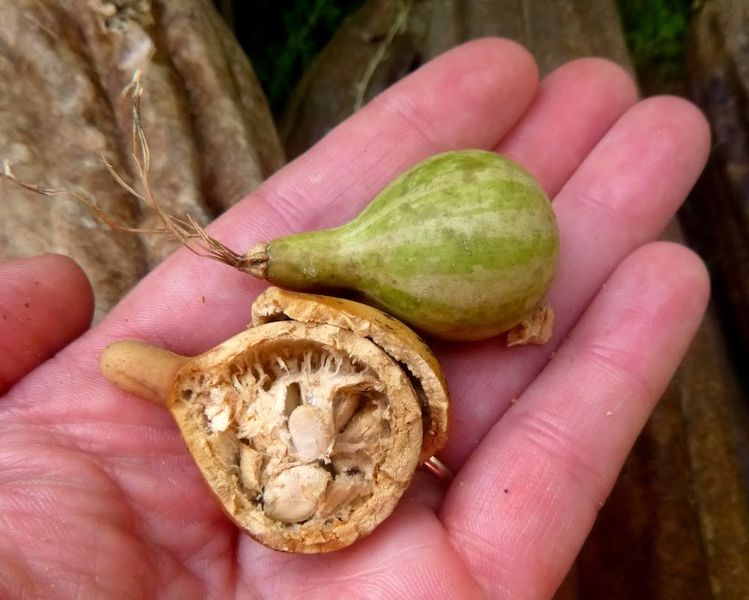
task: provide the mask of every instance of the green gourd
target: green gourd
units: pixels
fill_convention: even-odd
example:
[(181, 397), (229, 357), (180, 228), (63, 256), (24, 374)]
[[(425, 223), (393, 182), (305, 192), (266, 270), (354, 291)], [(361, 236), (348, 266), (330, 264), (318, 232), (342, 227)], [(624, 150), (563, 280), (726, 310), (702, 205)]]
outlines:
[(351, 289), (361, 294), (371, 303), (417, 329), (442, 339), (471, 340), (488, 338), (527, 323), (542, 307), (556, 268), (559, 240), (557, 226), (550, 202), (538, 183), (515, 162), (489, 151), (463, 150), (438, 154), (412, 167), (385, 187), (355, 219), (338, 228), (288, 235), (254, 247), (234, 266), (281, 287), (293, 289)]
[[(287, 235), (255, 246), (241, 255), (207, 234), (192, 217), (179, 218), (163, 213), (148, 185), (148, 153), (135, 108), (134, 125), (141, 152), (133, 154), (145, 192), (137, 193), (107, 164), (117, 182), (156, 211), (164, 226), (150, 232), (168, 234), (194, 251), (282, 287), (296, 290), (347, 289), (357, 292), (375, 306), (423, 332), (439, 338), (455, 340), (478, 340), (508, 332), (508, 344), (543, 343), (550, 337), (553, 312), (544, 302), (556, 268), (559, 237), (552, 206), (539, 184), (517, 164), (497, 154), (479, 150), (458, 150), (435, 155), (409, 169), (385, 187), (355, 219), (338, 228)], [(119, 231), (145, 232), (115, 223), (95, 203), (82, 195), (27, 184), (15, 177), (7, 164), (3, 175), (25, 188), (46, 195), (69, 193), (83, 202), (103, 221)], [(206, 244), (203, 250), (193, 247), (195, 238)]]

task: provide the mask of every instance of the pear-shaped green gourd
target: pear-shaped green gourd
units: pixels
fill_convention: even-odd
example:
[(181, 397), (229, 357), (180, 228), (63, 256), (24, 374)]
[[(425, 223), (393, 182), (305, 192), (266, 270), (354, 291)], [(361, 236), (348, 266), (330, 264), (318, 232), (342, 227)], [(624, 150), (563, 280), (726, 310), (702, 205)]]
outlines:
[(356, 219), (339, 228), (284, 236), (254, 248), (245, 256), (253, 266), (252, 272), (279, 286), (295, 289), (326, 288), (346, 288), (356, 290), (376, 305), (414, 327), (440, 338), (459, 340), (484, 339), (509, 330), (528, 319), (542, 305), (554, 273), (558, 251), (558, 231), (550, 202), (537, 182), (517, 164), (494, 153), (475, 149), (438, 154), (414, 166), (383, 189)]

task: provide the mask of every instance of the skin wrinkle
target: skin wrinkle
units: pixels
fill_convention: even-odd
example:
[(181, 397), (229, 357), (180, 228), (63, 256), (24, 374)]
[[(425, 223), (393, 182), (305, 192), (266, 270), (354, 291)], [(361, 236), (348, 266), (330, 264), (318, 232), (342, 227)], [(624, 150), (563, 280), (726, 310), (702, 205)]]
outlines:
[[(564, 418), (553, 414), (550, 410), (519, 413), (516, 417), (513, 424), (522, 440), (520, 444), (528, 448), (528, 452), (535, 452), (544, 457), (537, 462), (557, 465), (563, 469), (564, 474), (582, 496), (587, 498), (591, 481), (606, 481), (602, 470), (588, 459), (583, 448), (579, 447), (570, 428), (564, 426)], [(594, 497), (589, 499), (590, 505), (597, 504), (600, 500), (599, 494), (593, 493)]]
[[(18, 420), (20, 424), (36, 427), (41, 431), (46, 431), (46, 427), (57, 428), (72, 427), (94, 423), (102, 425), (129, 426), (137, 426), (145, 431), (150, 429), (177, 432), (177, 429), (167, 411), (150, 402), (134, 397), (124, 392), (116, 391), (110, 403), (103, 406), (88, 405), (80, 406), (65, 404), (56, 405), (54, 410), (44, 410), (35, 404), (27, 404), (27, 410), (21, 405)], [(90, 395), (100, 394), (108, 391), (106, 381), (96, 381), (81, 389)], [(61, 361), (59, 365), (50, 365), (50, 367), (59, 367), (63, 370), (75, 367), (76, 361)], [(23, 396), (34, 396), (36, 390), (32, 388), (23, 389)], [(71, 434), (66, 434), (60, 440), (70, 438)], [(64, 366), (67, 362), (72, 362), (72, 367)], [(149, 416), (146, 421), (143, 416)], [(128, 409), (116, 411), (124, 408)]]
[[(52, 355), (63, 346), (69, 337), (79, 335), (90, 323), (93, 307), (93, 297), (90, 284), (79, 266), (70, 258), (50, 254), (40, 256), (33, 259), (25, 258), (10, 260), (0, 266), (0, 316), (0, 329), (2, 341), (0, 345), (0, 393), (5, 391), (21, 376), (44, 358)], [(63, 309), (66, 319), (60, 319), (59, 315)]]
[[(48, 549), (58, 547), (55, 545), (49, 546), (49, 537), (58, 537), (61, 543), (69, 543), (70, 532), (79, 530), (73, 524), (81, 517), (76, 514), (75, 518), (60, 522), (56, 535), (50, 527), (49, 520), (45, 518), (47, 540), (42, 540), (36, 545), (25, 544), (22, 551), (29, 556), (28, 561), (31, 562), (31, 555), (38, 561), (42, 556), (46, 557), (48, 566), (58, 564), (69, 574), (75, 575), (71, 582), (77, 590), (85, 595), (82, 591), (90, 587), (96, 590), (104, 581), (98, 576), (94, 575), (96, 584), (92, 585), (92, 574), (101, 572), (88, 566), (81, 566), (74, 569), (70, 567), (69, 562), (72, 556), (76, 556), (82, 549), (81, 544), (75, 543), (75, 551), (73, 555), (65, 552), (57, 554), (59, 561), (48, 555)], [(102, 535), (103, 530), (99, 524), (93, 528), (97, 532), (95, 537), (84, 537), (86, 542), (96, 540)], [(107, 554), (95, 550), (91, 554), (95, 557), (101, 554)], [(50, 502), (55, 503), (58, 496), (50, 498)], [(122, 531), (128, 531), (125, 537), (129, 537), (130, 527)], [(114, 578), (119, 580), (121, 574), (117, 574)], [(91, 531), (88, 527), (79, 531)], [(19, 522), (19, 517), (15, 517), (14, 521)], [(87, 547), (85, 542), (82, 547)], [(59, 579), (55, 581), (59, 584)]]
[[(168, 460), (178, 463), (190, 460), (185, 456), (184, 443), (177, 429), (170, 424), (162, 427), (156, 426), (132, 424), (121, 424), (114, 421), (102, 421), (92, 418), (88, 420), (80, 420), (70, 424), (51, 423), (43, 425), (46, 430), (76, 441), (74, 447), (86, 453), (93, 453), (110, 461), (119, 460), (141, 461), (143, 456), (158, 454), (161, 461)], [(132, 456), (131, 439), (144, 431), (148, 432), (144, 437), (149, 446), (140, 448), (136, 455)], [(109, 447), (114, 437), (110, 431), (116, 427), (116, 438), (121, 443), (119, 447)], [(108, 447), (102, 448), (101, 440), (96, 438), (102, 434), (108, 434)], [(127, 457), (122, 454), (128, 453)]]
[[(134, 512), (152, 513), (154, 507), (140, 504), (137, 497), (129, 494), (116, 483), (117, 478), (121, 476), (115, 475), (121, 470), (114, 466), (110, 466), (109, 471), (108, 480), (111, 484), (107, 493), (112, 494), (111, 489), (114, 488), (118, 490), (117, 495), (123, 498), (123, 503), (133, 507), (140, 506), (140, 511)], [(199, 535), (195, 538), (197, 544), (194, 550), (190, 550), (189, 546), (182, 548), (185, 555), (192, 556), (193, 554), (198, 555), (206, 550), (205, 544), (197, 541), (203, 537)], [(49, 496), (44, 502), (47, 503), (55, 504), (61, 493), (59, 485), (55, 485)], [(156, 550), (162, 547), (155, 539), (150, 542), (154, 548), (154, 556), (161, 555), (166, 556), (169, 554)], [(88, 491), (91, 487), (90, 482), (75, 489), (79, 492)], [(66, 524), (60, 532), (60, 536), (64, 537), (69, 527)], [(202, 480), (195, 474), (195, 480), (202, 488)], [(123, 526), (123, 531), (131, 531), (132, 527), (128, 525)], [(63, 479), (65, 488), (69, 488), (68, 480)], [(25, 499), (25, 509), (29, 508), (28, 498)], [(186, 531), (184, 528), (180, 528), (179, 533), (184, 535)], [(223, 554), (225, 548), (221, 548), (217, 553), (219, 555)], [(185, 456), (184, 459), (185, 464), (188, 465), (189, 458)], [(184, 574), (180, 575), (175, 574), (175, 577), (184, 577)], [(45, 477), (46, 484), (50, 483), (49, 479)], [(190, 472), (194, 474), (194, 469), (190, 468)], [(222, 524), (226, 526), (226, 522), (222, 519)], [(101, 507), (107, 504), (102, 502)], [(200, 525), (196, 525), (195, 528), (200, 528)], [(36, 429), (43, 431), (42, 427)], [(155, 517), (159, 518), (158, 512)]]
[[(261, 187), (260, 196), (255, 201), (262, 204), (265, 212), (270, 214), (270, 217), (273, 222), (278, 222), (281, 226), (278, 230), (292, 233), (304, 229), (305, 220), (309, 217), (305, 216), (303, 207), (305, 203), (302, 199), (303, 192), (294, 190), (290, 196), (287, 189), (272, 189), (267, 192)], [(248, 250), (252, 244), (249, 244), (246, 249)], [(266, 241), (257, 239), (257, 242)], [(301, 229), (299, 226), (300, 222), (302, 225)]]
[[(266, 235), (255, 241), (267, 241), (275, 237), (301, 231), (322, 229), (331, 225), (330, 221), (331, 217), (337, 219), (335, 225), (343, 224), (358, 213), (358, 207), (347, 200), (351, 197), (373, 197), (376, 192), (364, 182), (350, 181), (337, 194), (321, 193), (313, 191), (322, 183), (309, 178), (301, 183), (276, 185), (275, 179), (271, 177), (261, 188), (261, 201), (264, 206), (273, 206), (279, 197), (282, 205), (295, 205), (292, 213), (296, 218), (283, 218), (285, 227), (270, 229), (277, 233), (270, 236)], [(325, 199), (324, 206), (310, 210), (310, 201), (313, 197)], [(386, 166), (392, 158), (384, 148), (379, 150), (379, 162), (384, 162)], [(341, 163), (341, 174), (347, 174), (347, 165)], [(279, 207), (274, 213), (282, 212), (283, 208)], [(344, 176), (334, 175), (337, 178), (348, 179)], [(372, 161), (371, 156), (367, 156), (367, 163)], [(304, 207), (301, 212), (298, 207)]]
[[(488, 557), (492, 555), (495, 544), (494, 540), (485, 539), (481, 534), (481, 530), (477, 530), (457, 526), (449, 529), (450, 540), (454, 547), (462, 549), (464, 554), (469, 553), (479, 557), (486, 557), (483, 562), (487, 565), (494, 562)], [(485, 572), (491, 569), (483, 569), (480, 561), (478, 565), (473, 562), (467, 566), (470, 573), (486, 588), (493, 583), (493, 578), (487, 576)]]
[(388, 113), (404, 124), (406, 129), (414, 132), (421, 139), (423, 147), (434, 148), (439, 148), (441, 144), (439, 142), (439, 137), (429, 130), (428, 122), (420, 116), (420, 111), (406, 98), (402, 98), (390, 96), (382, 97), (380, 104), (377, 108), (386, 112), (386, 119)]
[(599, 191), (587, 189), (575, 194), (575, 202), (583, 210), (593, 215), (608, 226), (614, 225), (625, 237), (618, 243), (629, 246), (632, 245), (637, 236), (637, 232), (638, 216), (623, 214), (609, 203), (610, 196), (605, 188)]
[[(605, 380), (609, 382), (626, 381), (627, 386), (635, 389), (637, 395), (644, 397), (653, 397), (658, 391), (653, 386), (621, 360), (621, 350), (610, 346), (602, 341), (592, 343), (586, 347), (583, 358), (588, 360), (591, 364), (591, 369), (596, 368), (602, 373), (606, 374)], [(602, 375), (599, 379), (605, 379)]]
[[(15, 442), (14, 449), (17, 453), (20, 448), (27, 451), (38, 447), (37, 456), (44, 456), (44, 451), (50, 448), (57, 448), (65, 452), (73, 452), (78, 451), (77, 441), (66, 436), (55, 433), (42, 426), (20, 420), (16, 423), (10, 423), (1, 430), (0, 437), (5, 443)], [(8, 455), (0, 449), (0, 465), (4, 468), (0, 469), (0, 485), (3, 481), (3, 473), (7, 472), (8, 466), (5, 462)], [(85, 463), (89, 465), (93, 464), (93, 458), (83, 455), (86, 459)], [(24, 460), (20, 457), (19, 464)]]
[[(392, 579), (392, 565), (397, 563), (396, 559), (403, 555), (417, 555), (421, 549), (429, 550), (432, 546), (428, 544), (419, 544), (398, 552), (391, 556), (389, 560), (378, 566), (361, 570), (343, 577), (333, 576), (323, 576), (319, 578), (305, 578), (305, 582), (300, 582), (298, 588), (292, 586), (291, 597), (301, 593), (316, 585), (322, 589), (331, 585), (342, 595), (346, 595), (343, 590), (349, 589), (354, 597), (363, 593), (362, 597), (398, 597), (394, 592), (404, 592), (404, 586), (409, 587), (408, 598), (425, 598), (444, 597), (444, 590), (435, 589), (435, 580), (421, 575), (432, 569), (410, 562), (411, 567), (407, 581)], [(314, 597), (328, 597), (328, 592), (322, 592)], [(426, 582), (430, 587), (418, 587), (419, 582)], [(382, 595), (376, 595), (374, 591), (382, 591)]]
[[(373, 565), (359, 571), (340, 576), (328, 577), (318, 581), (337, 585), (347, 583), (353, 583), (358, 584), (361, 580), (366, 579), (375, 575), (387, 575), (390, 571), (392, 564), (396, 562), (399, 557), (405, 555), (418, 555), (420, 549), (428, 548), (432, 544), (418, 543), (400, 549), (396, 552), (388, 556), (387, 559), (383, 558), (379, 561), (379, 564)], [(316, 581), (313, 577), (311, 581)]]
[[(7, 592), (9, 598), (38, 598), (39, 594), (33, 593), (35, 582), (27, 574), (33, 571), (30, 564), (26, 561), (21, 553), (13, 551), (7, 553), (0, 548), (0, 592)], [(13, 558), (7, 556), (12, 552)]]
[[(186, 563), (194, 573), (209, 572), (216, 570), (215, 565), (216, 557), (225, 557), (229, 555), (226, 565), (223, 585), (226, 589), (230, 589), (235, 586), (238, 578), (238, 539), (241, 534), (238, 530), (234, 529), (229, 535), (228, 548), (217, 548), (212, 553), (209, 549), (210, 544), (206, 544), (205, 552), (196, 553), (194, 557), (187, 560)], [(210, 583), (205, 587), (210, 590)]]

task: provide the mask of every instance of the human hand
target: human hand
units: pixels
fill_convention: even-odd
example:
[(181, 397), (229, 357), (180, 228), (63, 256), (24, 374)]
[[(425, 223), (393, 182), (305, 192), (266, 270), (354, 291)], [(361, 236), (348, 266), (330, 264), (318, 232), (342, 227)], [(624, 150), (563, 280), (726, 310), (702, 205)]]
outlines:
[(654, 241), (679, 206), (703, 167), (710, 139), (705, 121), (694, 107), (676, 98), (653, 98), (636, 104), (635, 86), (620, 68), (600, 60), (579, 60), (563, 66), (537, 86), (535, 66), (526, 51), (507, 41), (481, 40), (455, 49), (393, 86), (211, 226), (211, 234), (236, 249), (292, 232), (341, 224), (353, 218), (388, 181), (414, 163), (439, 151), (467, 147), (494, 149), (517, 160), (537, 177), (552, 198), (561, 233), (560, 265), (550, 297), (557, 316), (554, 337), (546, 346), (506, 349), (500, 339), (468, 344), (434, 343), (452, 393), (451, 437), (441, 457), (457, 474), (449, 489), (421, 471), (392, 516), (368, 537), (337, 553), (310, 556), (281, 554), (261, 546), (231, 525), (199, 474), (166, 410), (114, 389), (98, 374), (98, 356), (108, 343), (121, 338), (143, 339), (186, 355), (200, 353), (244, 328), (252, 300), (265, 284), (181, 250), (154, 271), (97, 326), (43, 363), (43, 359), (84, 330), (91, 312), (90, 289), (80, 271), (64, 258), (50, 257), (7, 263), (0, 268), (0, 382), (16, 383), (0, 401), (0, 595), (11, 597), (269, 597), (550, 598), (572, 563), (633, 442), (679, 362), (700, 321), (709, 293), (703, 264), (687, 248)]

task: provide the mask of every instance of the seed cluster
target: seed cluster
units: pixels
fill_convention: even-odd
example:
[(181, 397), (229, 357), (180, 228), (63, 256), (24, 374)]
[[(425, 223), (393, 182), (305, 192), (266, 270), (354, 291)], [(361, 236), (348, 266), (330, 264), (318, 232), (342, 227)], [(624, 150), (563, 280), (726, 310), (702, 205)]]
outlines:
[(192, 402), (202, 413), (207, 435), (233, 438), (231, 445), (236, 455), (237, 473), (240, 484), (249, 498), (261, 505), (266, 516), (282, 523), (299, 523), (312, 519), (345, 518), (356, 503), (371, 493), (375, 470), (387, 446), (389, 407), (376, 374), (366, 366), (356, 364), (350, 357), (319, 346), (309, 345), (291, 350), (281, 346), (274, 352), (265, 352), (261, 355), (247, 354), (213, 375), (210, 384), (191, 387), (197, 392)]

